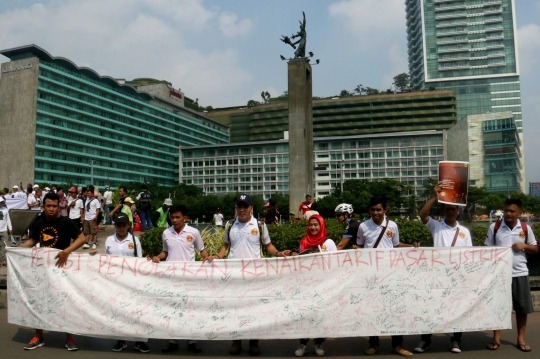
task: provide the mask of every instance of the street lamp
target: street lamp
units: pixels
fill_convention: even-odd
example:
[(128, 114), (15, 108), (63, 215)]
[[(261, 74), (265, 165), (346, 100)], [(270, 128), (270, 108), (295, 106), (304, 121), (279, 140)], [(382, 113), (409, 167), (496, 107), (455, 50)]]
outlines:
[(344, 159), (342, 159), (341, 162), (341, 194), (343, 195), (344, 176), (344, 171), (343, 173), (344, 165)]
[(93, 172), (94, 160), (92, 159), (88, 162), (90, 162), (91, 168), (91, 185), (95, 184), (94, 183), (94, 177)]

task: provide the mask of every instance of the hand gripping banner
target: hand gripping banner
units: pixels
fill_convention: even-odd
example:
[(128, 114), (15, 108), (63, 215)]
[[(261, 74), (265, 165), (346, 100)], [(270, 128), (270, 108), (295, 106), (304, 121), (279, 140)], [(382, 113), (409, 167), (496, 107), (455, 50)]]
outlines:
[(243, 339), (282, 339), (432, 333), (462, 332), (511, 328), (511, 281), (512, 253), (510, 248), (492, 247), (361, 249), (293, 257), (249, 260), (218, 260), (211, 262), (162, 262), (157, 264), (138, 258), (72, 253), (63, 269), (55, 267), (56, 249), (8, 248), (8, 322), (22, 326), (92, 336), (218, 340)]

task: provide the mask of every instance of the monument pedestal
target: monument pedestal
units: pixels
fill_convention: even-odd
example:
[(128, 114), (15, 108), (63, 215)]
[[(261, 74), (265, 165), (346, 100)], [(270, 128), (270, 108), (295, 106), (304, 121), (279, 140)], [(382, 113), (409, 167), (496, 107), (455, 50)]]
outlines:
[(288, 102), (289, 116), (289, 194), (290, 198), (289, 205), (290, 211), (296, 213), (301, 202), (305, 201), (305, 195), (309, 194), (313, 196), (313, 131), (312, 108), (312, 69), (309, 63), (304, 59), (295, 59), (288, 62)]

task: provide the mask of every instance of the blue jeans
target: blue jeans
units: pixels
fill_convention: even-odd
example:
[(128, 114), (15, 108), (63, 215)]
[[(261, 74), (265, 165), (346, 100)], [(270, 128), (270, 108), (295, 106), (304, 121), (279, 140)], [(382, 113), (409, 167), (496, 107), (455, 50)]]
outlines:
[(104, 213), (105, 224), (109, 224), (108, 225), (112, 224), (112, 220), (113, 219), (109, 218), (110, 208), (111, 205), (107, 204), (104, 205), (104, 209), (105, 215)]
[(140, 210), (139, 212), (142, 226), (142, 230), (144, 231), (153, 229), (153, 227), (151, 219), (151, 210), (149, 209), (145, 210)]

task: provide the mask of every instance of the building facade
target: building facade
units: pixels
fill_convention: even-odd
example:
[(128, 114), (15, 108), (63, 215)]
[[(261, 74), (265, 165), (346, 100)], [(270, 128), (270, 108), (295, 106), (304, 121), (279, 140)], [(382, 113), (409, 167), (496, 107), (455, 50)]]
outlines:
[[(515, 0), (406, 0), (406, 16), (409, 69), (412, 83), (415, 88), (451, 89), (456, 93), (458, 119), (471, 115), (511, 111), (520, 139), (520, 152), (523, 153), (522, 118), (516, 22)], [(519, 186), (525, 188), (524, 156), (521, 156), (521, 176), (523, 183)]]
[[(449, 129), (457, 121), (456, 110), (456, 99), (453, 91), (443, 90), (393, 94), (386, 94), (337, 98), (313, 99), (313, 137), (319, 137), (382, 134), (393, 132), (400, 132)], [(231, 143), (258, 141), (280, 140), (286, 138), (285, 132), (288, 131), (288, 98), (271, 99), (271, 104), (253, 107), (232, 108), (208, 112), (207, 115), (231, 127)]]
[(470, 185), (485, 186), (488, 191), (497, 192), (524, 191), (521, 164), (522, 157), (520, 139), (512, 112), (506, 112), (467, 116), (447, 131), (448, 160), (465, 161), (470, 162)]
[(0, 51), (12, 61), (1, 64), (0, 93), (0, 120), (4, 136), (0, 144), (4, 168), (0, 173), (0, 183), (7, 187), (22, 182), (35, 182), (88, 184), (93, 177), (94, 184), (115, 186), (130, 181), (155, 181), (166, 186), (178, 183), (178, 146), (198, 146), (229, 142), (228, 127), (199, 113), (183, 107), (176, 102), (149, 93), (137, 91), (134, 87), (123, 85), (111, 77), (98, 75), (93, 69), (77, 66), (69, 60), (61, 57), (52, 57), (49, 53), (34, 45)]
[[(392, 178), (413, 186), (416, 195), (421, 195), (423, 182), (428, 178), (438, 178), (438, 163), (445, 159), (444, 131), (416, 131), (414, 132), (388, 133), (383, 135), (368, 135), (329, 137), (319, 137), (314, 139), (314, 190), (313, 195), (317, 198), (327, 195), (343, 181), (351, 179), (373, 179)], [(181, 148), (180, 153), (180, 182), (196, 185), (204, 189), (206, 193), (219, 194), (242, 192), (262, 195), (266, 199), (276, 192), (289, 193), (289, 156), (288, 140), (271, 141), (251, 142)]]

